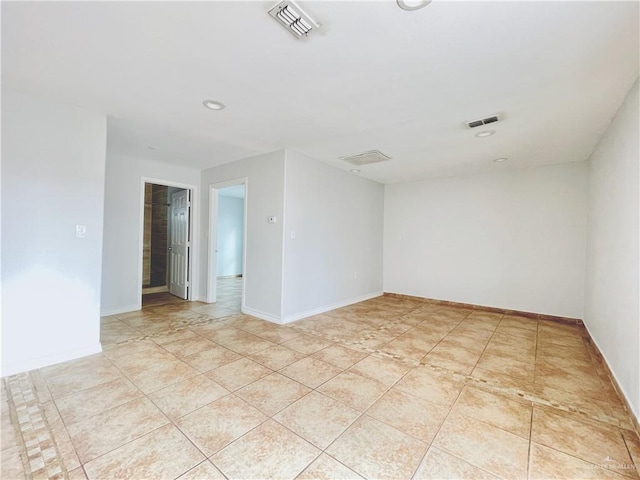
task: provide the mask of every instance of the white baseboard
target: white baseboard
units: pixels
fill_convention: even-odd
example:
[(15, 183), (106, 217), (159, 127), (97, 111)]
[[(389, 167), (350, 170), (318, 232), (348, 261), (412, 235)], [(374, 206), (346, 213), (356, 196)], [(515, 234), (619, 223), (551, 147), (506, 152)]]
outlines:
[(91, 346), (60, 353), (45, 356), (2, 365), (2, 377), (37, 369), (59, 363), (102, 352), (102, 347), (99, 342)]
[(281, 324), (283, 323), (281, 318), (277, 316), (266, 313), (244, 306), (243, 306), (241, 310), (243, 314), (244, 313), (264, 320), (274, 323)]
[(101, 310), (100, 315), (101, 317), (120, 314), (140, 310), (140, 306), (136, 304), (134, 305), (126, 306), (103, 310)]
[(307, 311), (287, 316), (283, 318), (244, 306), (242, 308), (242, 312), (264, 320), (279, 324), (287, 324), (305, 318), (350, 305), (378, 297), (383, 295), (384, 292), (379, 291), (373, 293), (351, 298), (346, 300)]
[(280, 322), (283, 324), (290, 323), (305, 318), (323, 313), (357, 303), (384, 295), (382, 291), (351, 298), (343, 301), (311, 310), (287, 316)]
[(212, 302), (207, 302), (207, 300), (206, 296), (198, 296), (193, 298), (193, 301), (196, 301), (206, 303), (214, 303)]

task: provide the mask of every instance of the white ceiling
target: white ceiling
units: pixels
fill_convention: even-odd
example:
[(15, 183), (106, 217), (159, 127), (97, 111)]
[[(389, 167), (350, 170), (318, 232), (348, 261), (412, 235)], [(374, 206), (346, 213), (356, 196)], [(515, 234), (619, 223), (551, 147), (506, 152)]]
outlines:
[[(376, 149), (392, 157), (392, 161), (362, 167), (360, 175), (385, 183), (415, 180), (432, 176), (455, 175), (587, 159), (639, 72), (639, 2), (437, 2), (413, 13), (401, 10), (393, 0), (373, 2), (299, 2), (323, 27), (305, 41), (297, 41), (266, 14), (276, 2), (41, 2), (2, 2), (2, 85), (35, 92), (109, 114), (109, 148), (122, 153), (205, 169), (254, 154), (289, 147), (348, 171), (351, 167), (338, 157)], [(505, 120), (491, 128), (498, 133), (482, 140), (463, 127), (463, 121), (502, 112)], [(217, 113), (203, 108), (203, 99), (221, 100), (228, 108)], [(492, 159), (507, 156), (511, 161), (497, 165)]]

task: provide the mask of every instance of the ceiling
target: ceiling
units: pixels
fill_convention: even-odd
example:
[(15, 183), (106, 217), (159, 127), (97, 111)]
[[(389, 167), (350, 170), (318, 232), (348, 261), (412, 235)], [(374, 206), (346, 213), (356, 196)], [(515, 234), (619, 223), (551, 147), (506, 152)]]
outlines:
[[(322, 27), (304, 40), (296, 40), (266, 13), (277, 2), (2, 2), (2, 86), (37, 93), (109, 114), (109, 147), (110, 151), (203, 169), (267, 151), (291, 148), (348, 171), (353, 167), (338, 158), (377, 148), (393, 160), (361, 167), (359, 175), (384, 183), (586, 160), (639, 73), (639, 2), (459, 2), (437, 1), (414, 13), (399, 9), (393, 0), (377, 1), (302, 1), (298, 2)], [(491, 127), (497, 134), (479, 139), (462, 122), (501, 112), (505, 120)], [(203, 99), (215, 99), (227, 105), (223, 111), (209, 111), (202, 106)], [(509, 161), (498, 164), (491, 160), (508, 156)]]

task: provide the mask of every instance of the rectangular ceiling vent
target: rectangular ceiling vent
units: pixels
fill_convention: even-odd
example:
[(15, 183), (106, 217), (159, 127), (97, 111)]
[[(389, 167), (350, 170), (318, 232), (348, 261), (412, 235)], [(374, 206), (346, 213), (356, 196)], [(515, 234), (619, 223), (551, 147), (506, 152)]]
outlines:
[(279, 3), (269, 10), (269, 14), (281, 25), (295, 37), (299, 39), (306, 37), (315, 28), (320, 26), (296, 4), (291, 0), (284, 0)]
[(501, 120), (501, 115), (497, 114), (488, 117), (476, 120), (470, 121), (465, 122), (465, 125), (470, 129), (497, 122)]
[(358, 166), (366, 165), (390, 160), (391, 158), (380, 152), (381, 151), (373, 150), (354, 155), (342, 157), (339, 157), (343, 160), (353, 165)]

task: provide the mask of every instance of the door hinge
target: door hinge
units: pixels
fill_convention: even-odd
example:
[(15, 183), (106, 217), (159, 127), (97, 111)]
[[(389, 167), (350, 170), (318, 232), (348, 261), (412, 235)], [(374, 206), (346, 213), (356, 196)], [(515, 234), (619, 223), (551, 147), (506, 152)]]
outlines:
[(190, 241), (187, 241), (186, 244), (187, 247), (190, 247)]
[(186, 281), (185, 286), (188, 287), (189, 285), (189, 281)]
[(190, 207), (191, 206), (191, 202), (189, 201), (187, 201), (187, 207)]

